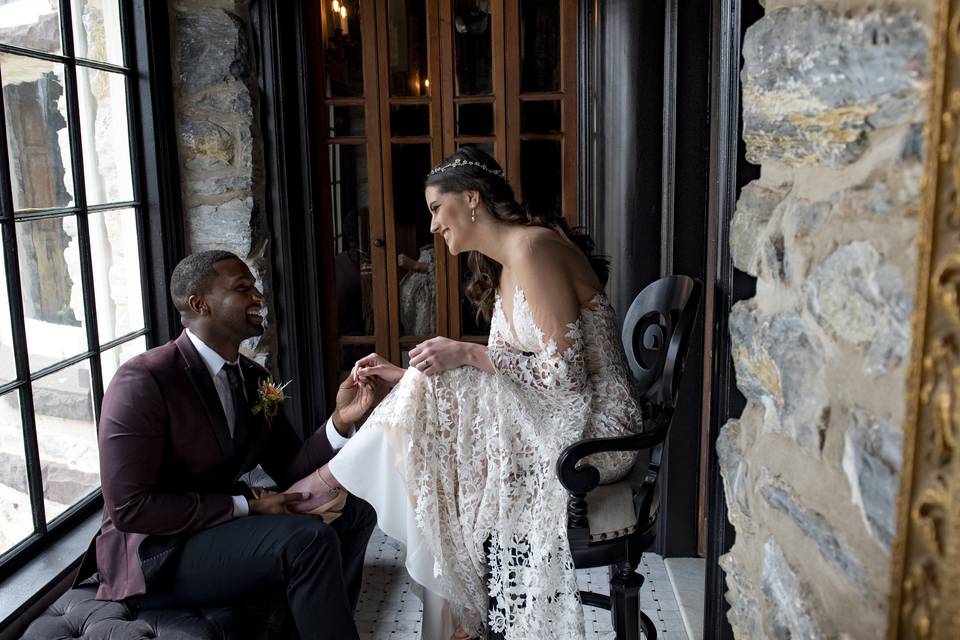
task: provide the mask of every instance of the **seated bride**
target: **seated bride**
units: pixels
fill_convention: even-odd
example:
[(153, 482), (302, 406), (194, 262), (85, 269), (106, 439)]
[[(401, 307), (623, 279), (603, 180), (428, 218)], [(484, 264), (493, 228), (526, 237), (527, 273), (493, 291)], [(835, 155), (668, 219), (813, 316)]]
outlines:
[[(485, 153), (467, 146), (438, 165), (426, 178), (425, 193), (433, 233), (441, 235), (453, 255), (469, 250), (473, 277), (466, 294), (492, 326), (487, 346), (436, 337), (410, 351), (410, 369), (399, 369), (375, 354), (358, 361), (351, 374), (357, 382), (386, 384), (392, 388), (363, 426), (331, 462), (289, 488), (315, 496), (298, 510), (335, 510), (349, 492), (373, 504), (382, 530), (406, 546), (406, 567), (412, 579), (421, 586), (424, 603), (423, 637), (428, 640), (482, 636), (484, 628), (511, 640), (584, 638), (584, 623), (577, 582), (566, 536), (566, 494), (553, 471), (560, 451), (583, 437), (624, 436), (641, 423), (621, 345), (615, 315), (603, 292), (607, 271), (607, 260), (593, 255), (590, 238), (570, 232), (562, 218), (541, 216), (517, 203), (499, 165)], [(606, 482), (625, 476), (633, 462), (631, 454), (605, 454), (594, 462)]]

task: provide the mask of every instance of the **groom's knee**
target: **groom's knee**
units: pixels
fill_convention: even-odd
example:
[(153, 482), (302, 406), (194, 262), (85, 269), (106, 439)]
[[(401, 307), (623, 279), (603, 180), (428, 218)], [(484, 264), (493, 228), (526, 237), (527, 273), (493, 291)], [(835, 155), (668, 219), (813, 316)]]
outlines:
[(295, 528), (290, 531), (284, 551), (284, 558), (288, 565), (293, 567), (305, 564), (321, 564), (326, 561), (339, 563), (340, 543), (336, 532), (319, 518), (304, 516), (297, 519), (302, 520)]

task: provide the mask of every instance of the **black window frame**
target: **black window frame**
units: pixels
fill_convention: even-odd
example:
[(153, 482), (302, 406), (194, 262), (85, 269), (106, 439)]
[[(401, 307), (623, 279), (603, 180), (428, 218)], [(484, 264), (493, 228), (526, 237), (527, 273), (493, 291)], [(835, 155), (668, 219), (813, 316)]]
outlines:
[[(44, 512), (42, 478), (33, 402), (33, 381), (79, 363), (89, 361), (95, 423), (99, 424), (103, 388), (100, 354), (115, 346), (144, 337), (147, 350), (172, 338), (179, 325), (166, 289), (169, 275), (183, 251), (179, 172), (171, 84), (168, 5), (166, 0), (118, 0), (125, 63), (121, 66), (74, 57), (71, 0), (59, 0), (62, 53), (49, 54), (0, 43), (0, 53), (22, 55), (63, 65), (71, 159), (83, 158), (76, 84), (78, 66), (122, 74), (126, 77), (127, 116), (133, 189), (133, 201), (87, 207), (83, 163), (71, 160), (74, 200), (72, 207), (15, 213), (3, 99), (0, 95), (0, 223), (16, 369), (16, 380), (0, 385), (0, 395), (18, 393), (34, 533), (0, 554), (0, 583), (102, 507), (102, 496), (99, 488), (47, 524)], [(20, 221), (73, 215), (77, 221), (87, 345), (87, 350), (36, 372), (30, 372), (23, 308), (19, 260), (15, 226)], [(101, 344), (98, 333), (88, 222), (89, 213), (123, 207), (134, 209), (140, 248), (141, 286), (144, 316), (143, 328)]]

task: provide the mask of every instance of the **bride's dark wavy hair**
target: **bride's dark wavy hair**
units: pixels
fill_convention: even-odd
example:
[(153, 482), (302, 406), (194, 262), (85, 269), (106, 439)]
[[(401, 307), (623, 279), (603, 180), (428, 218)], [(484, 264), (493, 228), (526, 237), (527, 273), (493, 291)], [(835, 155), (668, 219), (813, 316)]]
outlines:
[[(569, 228), (564, 218), (557, 214), (541, 214), (533, 211), (526, 205), (518, 202), (498, 163), (487, 154), (474, 147), (464, 147), (441, 162), (436, 168), (445, 167), (458, 160), (470, 163), (453, 167), (428, 175), (424, 187), (434, 186), (442, 193), (461, 193), (467, 191), (477, 191), (490, 214), (498, 221), (506, 224), (547, 227), (564, 232), (588, 259), (601, 284), (606, 285), (609, 273), (609, 261), (607, 257), (595, 253), (595, 244), (588, 234), (580, 228)], [(499, 263), (477, 251), (471, 251), (467, 261), (472, 275), (465, 291), (466, 298), (476, 307), (478, 319), (482, 317), (489, 321), (493, 311), (496, 291), (500, 282), (502, 267)]]

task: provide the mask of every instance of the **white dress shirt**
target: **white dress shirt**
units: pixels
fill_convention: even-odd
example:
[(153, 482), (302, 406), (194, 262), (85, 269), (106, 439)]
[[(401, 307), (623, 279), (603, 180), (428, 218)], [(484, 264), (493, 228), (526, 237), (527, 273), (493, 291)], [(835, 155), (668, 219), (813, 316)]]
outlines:
[[(233, 437), (236, 422), (232, 394), (228, 381), (226, 373), (223, 369), (225, 364), (238, 365), (238, 360), (228, 362), (214, 350), (188, 329), (186, 333), (199, 354), (210, 374), (222, 406), (231, 438)], [(326, 435), (333, 451), (337, 451), (343, 447), (355, 433), (355, 427), (351, 426), (346, 436), (342, 436), (335, 427), (331, 415), (326, 424)], [(241, 517), (249, 514), (249, 505), (245, 496), (232, 496), (234, 504), (233, 517)], [(242, 380), (243, 376), (242, 368), (238, 367)]]

